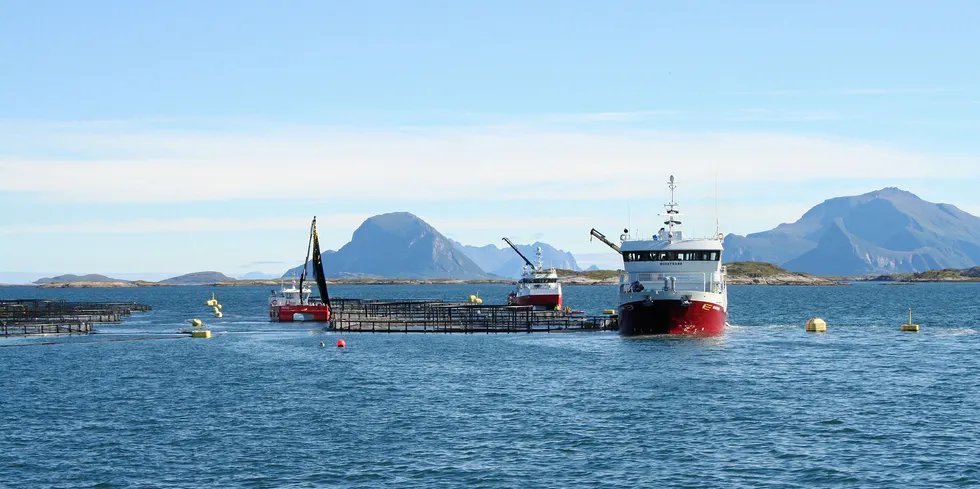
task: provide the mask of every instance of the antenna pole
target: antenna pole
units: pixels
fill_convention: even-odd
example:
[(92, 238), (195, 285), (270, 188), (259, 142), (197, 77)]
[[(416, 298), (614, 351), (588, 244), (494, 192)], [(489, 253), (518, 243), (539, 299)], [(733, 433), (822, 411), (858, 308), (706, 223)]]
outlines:
[(720, 234), (720, 221), (718, 201), (718, 182), (717, 167), (715, 170), (715, 198), (716, 210), (715, 208), (716, 214), (716, 232), (715, 236), (717, 239)]

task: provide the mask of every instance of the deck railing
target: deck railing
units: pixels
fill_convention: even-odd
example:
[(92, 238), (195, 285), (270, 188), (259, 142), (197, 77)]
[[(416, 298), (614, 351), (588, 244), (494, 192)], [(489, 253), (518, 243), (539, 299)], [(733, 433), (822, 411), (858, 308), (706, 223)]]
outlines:
[[(713, 292), (718, 293), (724, 288), (723, 274), (710, 277), (715, 274), (701, 272), (620, 272), (620, 290), (624, 293), (635, 292), (640, 290), (687, 291)], [(637, 283), (642, 287), (638, 290)]]

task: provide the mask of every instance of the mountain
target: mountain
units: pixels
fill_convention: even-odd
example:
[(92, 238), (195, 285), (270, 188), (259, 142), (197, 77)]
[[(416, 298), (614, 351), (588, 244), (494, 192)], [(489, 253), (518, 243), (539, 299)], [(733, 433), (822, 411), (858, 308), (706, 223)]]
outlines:
[(480, 247), (462, 244), (456, 241), (452, 240), (453, 245), (478, 265), (484, 271), (491, 272), (498, 269), (506, 263), (517, 256), (509, 247), (503, 250), (491, 244)]
[(813, 207), (794, 223), (782, 224), (771, 230), (746, 236), (730, 235), (725, 238), (724, 261), (760, 261), (774, 263), (789, 270), (821, 275), (862, 275), (874, 273), (891, 273), (914, 272), (942, 268), (970, 268), (980, 262), (980, 219), (951, 205), (930, 203), (907, 191), (890, 187), (856, 196), (832, 198)]
[(172, 285), (202, 285), (233, 281), (236, 279), (227, 276), (219, 272), (213, 271), (205, 271), (192, 273), (170, 278), (160, 281), (160, 283)]
[(594, 264), (584, 270), (585, 271), (596, 271), (601, 269), (598, 267), (599, 266)]
[(265, 273), (256, 271), (252, 271), (254, 272), (249, 272), (237, 278), (243, 280), (260, 280), (273, 279), (277, 279), (280, 277), (278, 275)]
[[(524, 261), (508, 246), (499, 248), (491, 244), (481, 247), (465, 245), (453, 240), (455, 247), (462, 251), (484, 270), (492, 274), (503, 277), (516, 278), (520, 277)], [(532, 244), (523, 245), (517, 244), (518, 249), (531, 261), (536, 264), (536, 247), (542, 247), (542, 264), (546, 267), (552, 267), (577, 271), (581, 270), (572, 254), (556, 248), (546, 243), (536, 242)]]
[[(396, 212), (371, 217), (362, 223), (353, 234), (351, 241), (336, 251), (330, 251), (322, 253), (325, 274), (329, 277), (374, 277), (424, 279), (429, 278), (478, 279), (493, 278), (454, 246), (452, 242), (427, 223), (413, 214), (405, 212)], [(287, 271), (283, 276), (288, 278), (301, 274), (303, 265)], [(321, 235), (327, 230), (321, 228)], [(307, 276), (313, 276), (310, 269)]]
[(41, 278), (33, 282), (34, 284), (41, 285), (56, 283), (91, 282), (125, 282), (127, 281), (96, 274), (91, 274), (81, 275), (67, 274), (54, 277), (47, 277)]

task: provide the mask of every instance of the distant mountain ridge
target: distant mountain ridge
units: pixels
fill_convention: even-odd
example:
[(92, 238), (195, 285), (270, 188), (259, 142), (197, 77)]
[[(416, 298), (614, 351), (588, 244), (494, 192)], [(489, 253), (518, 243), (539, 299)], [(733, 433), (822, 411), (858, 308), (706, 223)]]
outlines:
[(892, 187), (856, 196), (832, 198), (813, 207), (794, 223), (782, 224), (771, 230), (745, 236), (733, 235), (726, 236), (724, 258), (727, 262), (744, 261), (760, 261), (774, 263), (789, 270), (819, 275), (864, 275), (868, 274), (914, 272), (943, 268), (970, 268), (980, 262), (980, 219), (949, 204), (930, 203), (909, 192)]
[(47, 277), (41, 278), (33, 282), (34, 284), (41, 285), (56, 283), (92, 282), (128, 282), (125, 280), (117, 279), (98, 274), (74, 275), (76, 274), (66, 274), (53, 277)]
[(203, 285), (226, 282), (234, 281), (235, 279), (219, 272), (213, 271), (203, 271), (191, 273), (170, 278), (160, 281), (159, 283), (171, 285)]
[(255, 271), (252, 271), (238, 277), (237, 278), (241, 280), (256, 280), (277, 279), (281, 276), (278, 275)]
[[(489, 279), (493, 277), (482, 269), (464, 253), (454, 246), (453, 242), (423, 220), (408, 212), (394, 212), (371, 217), (363, 222), (353, 234), (351, 241), (336, 251), (322, 252), (324, 270), (327, 277), (340, 278), (373, 277), (414, 279), (445, 278), (468, 280)], [(287, 271), (282, 277), (288, 278), (299, 275), (303, 269), (301, 265)]]
[[(456, 247), (468, 256), (484, 270), (494, 275), (510, 278), (519, 278), (525, 262), (508, 246), (498, 247), (491, 244), (480, 247), (465, 245), (456, 241), (452, 241)], [(532, 262), (536, 264), (536, 248), (542, 247), (542, 263), (544, 267), (580, 271), (581, 269), (571, 253), (556, 248), (546, 243), (536, 242), (531, 244), (516, 244), (517, 248)]]

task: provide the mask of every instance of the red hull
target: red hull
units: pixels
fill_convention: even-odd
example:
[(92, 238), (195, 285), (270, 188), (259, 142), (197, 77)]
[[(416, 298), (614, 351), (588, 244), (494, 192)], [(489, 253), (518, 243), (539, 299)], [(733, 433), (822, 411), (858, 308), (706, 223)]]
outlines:
[(270, 317), (271, 321), (286, 322), (312, 321), (321, 322), (329, 321), (330, 317), (329, 306), (318, 304), (316, 305), (298, 305), (270, 306)]
[(515, 297), (513, 302), (515, 305), (526, 306), (545, 306), (562, 308), (562, 296), (557, 294), (553, 295), (528, 295)]
[(718, 335), (723, 333), (727, 315), (726, 311), (720, 306), (709, 302), (691, 301), (687, 306), (676, 300), (660, 300), (651, 302), (641, 301), (619, 305), (619, 323), (621, 336), (639, 336), (664, 334), (681, 335)]

